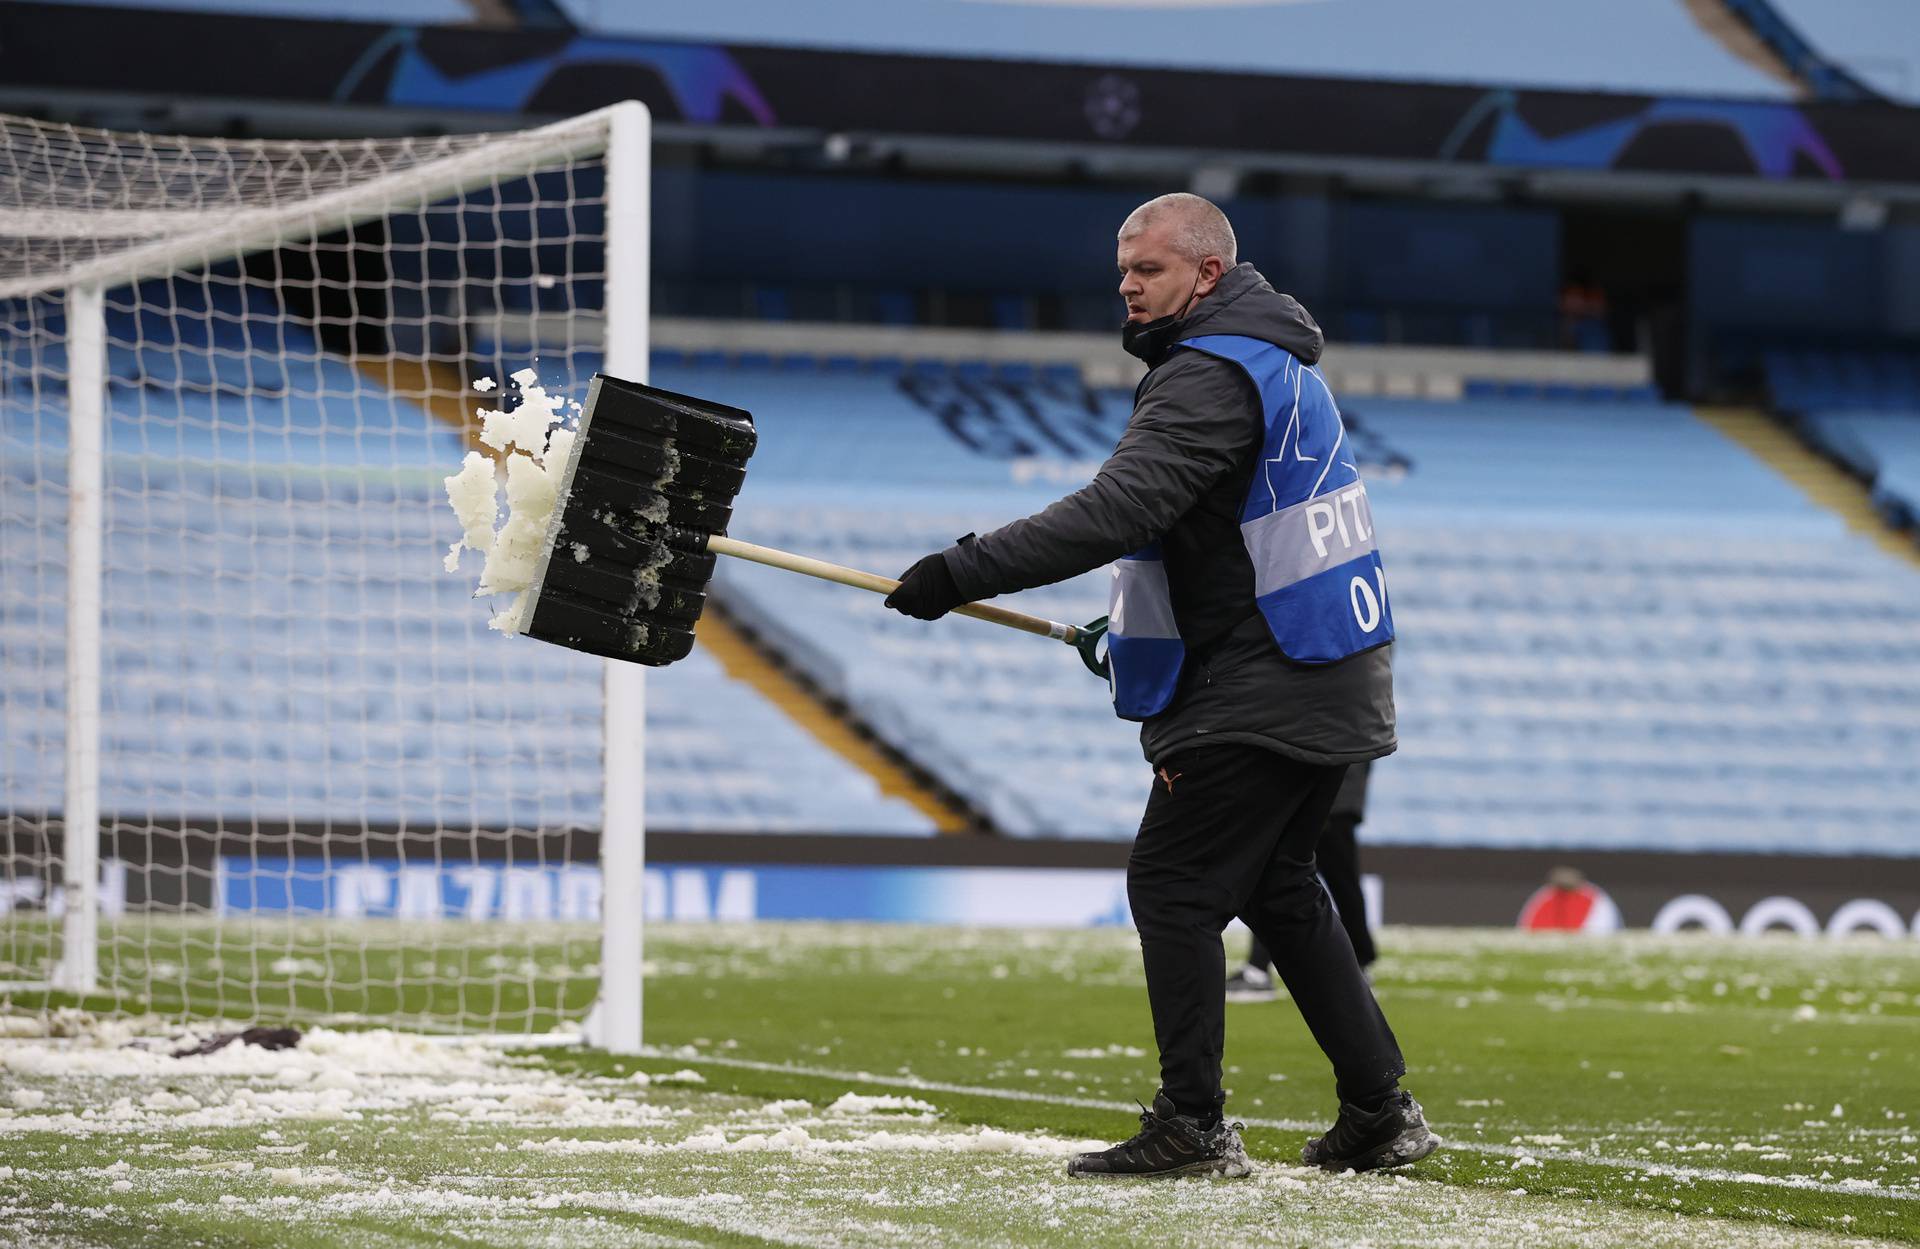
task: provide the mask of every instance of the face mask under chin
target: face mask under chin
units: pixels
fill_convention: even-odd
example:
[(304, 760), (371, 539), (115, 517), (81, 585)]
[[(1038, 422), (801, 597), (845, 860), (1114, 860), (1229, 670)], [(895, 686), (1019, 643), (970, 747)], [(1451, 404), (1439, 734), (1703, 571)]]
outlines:
[(1148, 323), (1139, 323), (1130, 320), (1123, 324), (1121, 332), (1123, 351), (1151, 365), (1157, 364), (1172, 346), (1174, 329), (1181, 318), (1173, 313)]
[(1196, 271), (1194, 283), (1180, 310), (1146, 323), (1137, 323), (1129, 320), (1122, 324), (1121, 334), (1123, 350), (1151, 366), (1157, 365), (1174, 344), (1176, 328), (1191, 304), (1198, 285), (1199, 275)]

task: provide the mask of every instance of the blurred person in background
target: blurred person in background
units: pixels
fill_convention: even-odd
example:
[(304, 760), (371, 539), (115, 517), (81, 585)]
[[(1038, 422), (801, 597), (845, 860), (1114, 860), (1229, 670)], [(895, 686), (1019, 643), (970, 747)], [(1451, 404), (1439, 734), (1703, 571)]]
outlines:
[[(1371, 762), (1350, 765), (1315, 853), (1320, 876), (1335, 904), (1359, 966), (1366, 971), (1378, 957), (1361, 889), (1357, 829), (1363, 820)], [(1277, 997), (1271, 954), (1255, 935), (1245, 963), (1226, 983), (1227, 1002), (1269, 1002)]]
[(1315, 871), (1314, 854), (1347, 768), (1395, 749), (1391, 667), (1392, 624), (1365, 491), (1331, 393), (1316, 370), (1323, 334), (1303, 308), (1243, 262), (1226, 215), (1201, 197), (1174, 193), (1136, 208), (1118, 232), (1123, 348), (1149, 365), (1119, 444), (1088, 485), (1037, 514), (924, 557), (907, 570), (887, 606), (930, 621), (965, 603), (1060, 581), (1113, 564), (1108, 658), (1117, 713), (1142, 723), (1142, 748), (1155, 775), (1128, 867), (1128, 897), (1140, 938), (1162, 1082), (1132, 1139), (1070, 1161), (1070, 1175), (1248, 1175), (1239, 1126), (1223, 1118), (1224, 926), (1237, 915), (1271, 948), (1292, 997), (1333, 1067), (1340, 1106), (1335, 1126), (1304, 1146), (1303, 1161), (1334, 1170), (1365, 1170), (1414, 1162), (1436, 1147), (1417, 1102), (1399, 1087), (1405, 1061)]
[(1558, 297), (1561, 345), (1564, 349), (1589, 352), (1607, 352), (1612, 346), (1608, 320), (1609, 306), (1606, 292), (1583, 269), (1574, 272), (1562, 287)]

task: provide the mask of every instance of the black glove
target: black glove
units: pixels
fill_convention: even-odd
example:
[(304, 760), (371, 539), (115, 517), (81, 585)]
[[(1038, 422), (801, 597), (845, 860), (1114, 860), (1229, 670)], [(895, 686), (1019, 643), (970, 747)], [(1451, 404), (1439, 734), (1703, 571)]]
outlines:
[(885, 599), (885, 606), (909, 616), (930, 621), (939, 618), (965, 602), (949, 570), (943, 554), (937, 552), (919, 560), (900, 576), (900, 586)]

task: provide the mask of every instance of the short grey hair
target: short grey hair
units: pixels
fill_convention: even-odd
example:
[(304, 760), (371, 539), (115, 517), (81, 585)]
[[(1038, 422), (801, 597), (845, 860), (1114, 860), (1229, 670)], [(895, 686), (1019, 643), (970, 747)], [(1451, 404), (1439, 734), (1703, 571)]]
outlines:
[(1197, 264), (1209, 256), (1219, 256), (1229, 268), (1237, 264), (1237, 240), (1229, 220), (1219, 207), (1203, 197), (1185, 192), (1177, 192), (1160, 196), (1141, 205), (1130, 214), (1118, 232), (1118, 239), (1123, 242), (1137, 236), (1164, 218), (1173, 224), (1173, 247), (1185, 258)]

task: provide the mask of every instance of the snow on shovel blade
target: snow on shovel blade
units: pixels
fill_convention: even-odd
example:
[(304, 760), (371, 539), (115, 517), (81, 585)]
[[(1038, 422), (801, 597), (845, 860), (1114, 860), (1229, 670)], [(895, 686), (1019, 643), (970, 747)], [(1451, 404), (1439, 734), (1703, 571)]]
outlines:
[(707, 536), (724, 533), (757, 438), (749, 412), (599, 374), (592, 380), (537, 568), (516, 631), (568, 648), (652, 666), (667, 665), (689, 654), (716, 558), (706, 550)]

